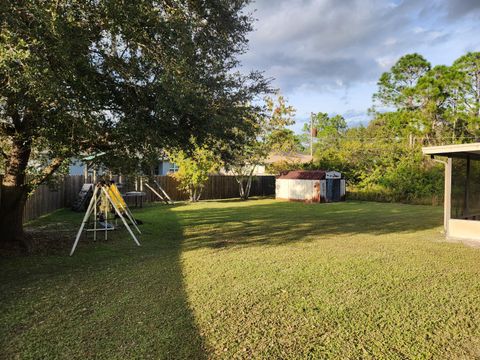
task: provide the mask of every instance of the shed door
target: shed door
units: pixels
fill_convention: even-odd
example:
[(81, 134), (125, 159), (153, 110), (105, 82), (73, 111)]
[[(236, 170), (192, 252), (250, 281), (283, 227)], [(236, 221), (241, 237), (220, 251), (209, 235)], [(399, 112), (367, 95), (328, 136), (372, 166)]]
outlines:
[(341, 200), (341, 180), (339, 179), (327, 179), (327, 201), (336, 202)]

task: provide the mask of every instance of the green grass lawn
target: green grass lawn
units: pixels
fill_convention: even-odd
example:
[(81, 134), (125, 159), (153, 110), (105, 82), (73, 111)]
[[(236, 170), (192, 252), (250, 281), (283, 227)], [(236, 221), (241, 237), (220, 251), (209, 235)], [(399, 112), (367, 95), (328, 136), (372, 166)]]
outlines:
[[(441, 233), (442, 209), (425, 206), (354, 202), (314, 205), (266, 200), (204, 202), (192, 205), (154, 206), (135, 211), (135, 216), (144, 221), (141, 248), (136, 247), (125, 231), (111, 232), (108, 242), (82, 241), (73, 258), (66, 256), (69, 249), (52, 254), (1, 259), (0, 280), (0, 357), (28, 359), (85, 359), (256, 358), (323, 358), (448, 359), (480, 357), (480, 249), (444, 241)], [(50, 234), (71, 236), (83, 215), (63, 210), (29, 224)]]

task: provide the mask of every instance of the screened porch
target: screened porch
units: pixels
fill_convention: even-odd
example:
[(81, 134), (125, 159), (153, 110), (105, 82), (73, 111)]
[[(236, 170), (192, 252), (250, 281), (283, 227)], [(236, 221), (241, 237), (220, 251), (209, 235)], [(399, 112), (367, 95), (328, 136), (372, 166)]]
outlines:
[(445, 232), (448, 237), (453, 238), (480, 240), (480, 143), (468, 144), (428, 147), (423, 148), (423, 153), (430, 156), (437, 161), (444, 163), (445, 167), (444, 219)]

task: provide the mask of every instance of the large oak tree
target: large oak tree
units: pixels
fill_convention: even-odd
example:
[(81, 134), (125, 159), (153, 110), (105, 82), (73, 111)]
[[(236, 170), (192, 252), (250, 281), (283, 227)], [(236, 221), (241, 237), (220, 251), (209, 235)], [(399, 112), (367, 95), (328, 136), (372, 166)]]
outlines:
[(4, 172), (0, 206), (0, 244), (5, 245), (20, 244), (28, 248), (29, 242), (23, 231), (23, 208), (29, 193), (47, 179), (72, 157), (101, 151), (111, 155), (133, 158), (146, 150), (184, 146), (193, 133), (199, 142), (236, 145), (238, 134), (249, 133), (249, 123), (243, 119), (252, 118), (257, 109), (249, 105), (256, 96), (266, 90), (267, 84), (259, 72), (243, 76), (235, 71), (238, 64), (237, 55), (246, 50), (246, 35), (251, 29), (251, 17), (243, 11), (249, 0), (158, 0), (137, 0), (132, 2), (116, 0), (61, 0), (55, 1), (20, 0), (0, 2), (0, 144)]

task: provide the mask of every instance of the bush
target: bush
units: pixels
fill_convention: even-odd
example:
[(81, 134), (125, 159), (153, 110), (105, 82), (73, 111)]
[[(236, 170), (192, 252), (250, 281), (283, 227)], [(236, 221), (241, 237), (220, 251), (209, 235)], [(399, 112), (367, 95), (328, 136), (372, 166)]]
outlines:
[(201, 196), (203, 188), (208, 179), (210, 173), (217, 172), (221, 164), (220, 158), (206, 146), (199, 146), (192, 140), (194, 147), (193, 151), (189, 155), (183, 151), (180, 151), (170, 154), (170, 159), (179, 166), (179, 171), (171, 175), (179, 181), (179, 188), (189, 193), (190, 201), (195, 202), (199, 200)]
[(405, 158), (399, 162), (396, 167), (389, 168), (380, 180), (380, 185), (383, 185), (393, 196), (397, 201), (414, 202), (421, 199), (437, 197), (441, 197), (443, 192), (443, 169), (438, 165), (434, 165), (429, 161), (418, 161), (414, 158)]

